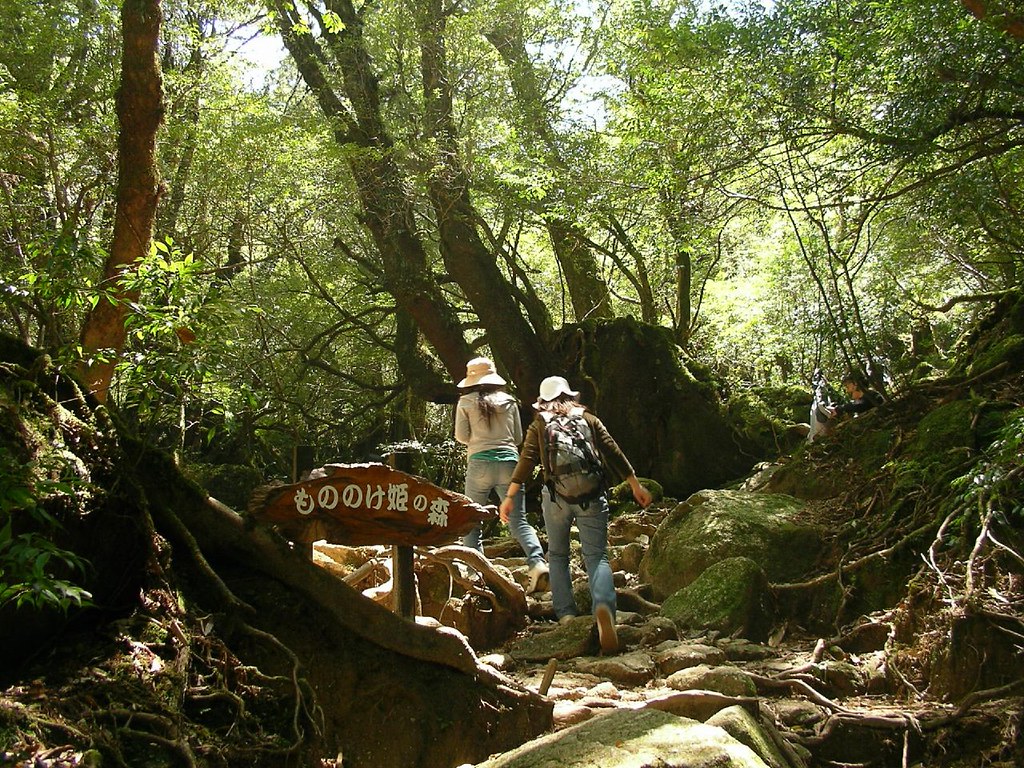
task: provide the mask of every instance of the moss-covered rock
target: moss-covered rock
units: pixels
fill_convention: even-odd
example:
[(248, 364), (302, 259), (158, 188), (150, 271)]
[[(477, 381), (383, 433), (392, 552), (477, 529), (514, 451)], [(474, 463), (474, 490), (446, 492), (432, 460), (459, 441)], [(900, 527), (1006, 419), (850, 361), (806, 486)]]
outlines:
[(807, 447), (798, 449), (786, 463), (764, 474), (766, 479), (758, 489), (807, 501), (825, 499), (838, 495), (848, 482), (845, 476), (835, 473), (818, 471), (807, 451)]
[(854, 418), (849, 418), (837, 424), (829, 435), (819, 438), (812, 444), (804, 444), (791, 454), (789, 460), (775, 471), (764, 489), (806, 500), (825, 499), (839, 495), (853, 483), (878, 471), (888, 462), (893, 446), (900, 438), (890, 418), (892, 411), (900, 407), (896, 404), (887, 404)]
[(732, 394), (726, 401), (725, 411), (733, 429), (751, 443), (759, 456), (770, 457), (788, 454), (806, 439), (808, 414), (812, 393), (798, 386), (780, 387), (746, 388)]
[(775, 727), (769, 722), (761, 722), (746, 709), (736, 704), (720, 711), (707, 720), (707, 724), (720, 727), (738, 741), (749, 747), (771, 768), (788, 768), (791, 764), (782, 753), (777, 745), (783, 738), (776, 732), (774, 737), (767, 732)]
[(1024, 370), (1024, 294), (1018, 292), (1003, 297), (988, 315), (969, 331), (957, 344), (956, 360), (951, 370), (952, 374), (975, 378), (1001, 367), (1004, 374)]
[(770, 632), (771, 622), (768, 595), (768, 583), (764, 571), (752, 560), (741, 556), (720, 561), (706, 569), (694, 582), (678, 591), (663, 602), (661, 614), (671, 619), (682, 629), (714, 629), (730, 635), (736, 633), (756, 642), (764, 641)]
[(675, 672), (665, 680), (666, 685), (677, 690), (703, 690), (716, 691), (728, 696), (756, 696), (756, 685), (748, 673), (736, 667), (725, 665), (717, 666), (699, 665)]
[(942, 461), (951, 450), (974, 447), (972, 424), (976, 408), (969, 400), (958, 400), (938, 407), (923, 417), (919, 423), (916, 433), (905, 455), (915, 458), (934, 461)]
[(688, 718), (651, 709), (614, 709), (608, 713), (571, 727), (552, 733), (505, 754), (499, 755), (479, 764), (479, 768), (540, 768), (544, 766), (560, 766), (564, 768), (586, 768), (597, 765), (607, 768), (634, 768), (638, 766), (663, 766), (667, 768), (766, 768), (765, 764), (750, 748), (736, 740), (723, 729), (703, 724)]
[(795, 498), (778, 494), (746, 494), (738, 492), (705, 490), (693, 495), (674, 509), (659, 527), (641, 564), (640, 577), (651, 585), (656, 596), (663, 599), (696, 580), (705, 569), (722, 560), (734, 557), (746, 557), (758, 564), (772, 581), (789, 581), (799, 579), (808, 573), (820, 554), (822, 535), (816, 527), (803, 524), (798, 518), (804, 504)]
[(980, 375), (993, 369), (997, 366), (1005, 364), (1014, 370), (1019, 370), (1024, 362), (1024, 335), (1013, 335), (999, 340), (982, 350), (978, 357), (972, 360), (967, 370), (968, 375), (973, 376)]
[[(623, 482), (610, 489), (608, 496), (610, 511), (610, 516), (614, 518), (626, 514), (638, 512), (641, 508), (634, 499), (631, 487), (628, 482)], [(638, 478), (643, 486), (652, 494), (652, 504), (656, 504), (664, 499), (664, 489), (658, 481), (647, 478)]]

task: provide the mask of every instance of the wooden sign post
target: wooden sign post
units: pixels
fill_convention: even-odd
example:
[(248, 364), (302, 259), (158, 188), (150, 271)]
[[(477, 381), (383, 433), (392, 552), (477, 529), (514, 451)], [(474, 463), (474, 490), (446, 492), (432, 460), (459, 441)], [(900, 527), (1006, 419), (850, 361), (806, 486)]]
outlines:
[[(285, 537), (307, 546), (311, 557), (313, 542), (322, 539), (347, 546), (384, 545), (409, 548), (407, 553), (398, 553), (394, 559), (396, 585), (406, 578), (407, 584), (398, 588), (402, 602), (397, 611), (411, 619), (415, 602), (412, 587), (412, 546), (439, 546), (455, 542), (474, 526), (497, 517), (496, 509), (476, 504), (464, 495), (435, 486), (427, 481), (383, 464), (330, 464), (314, 472), (311, 478), (302, 482), (269, 488), (251, 501), (248, 511), (255, 520), (275, 526)], [(408, 565), (408, 577), (397, 572)]]
[[(414, 619), (416, 602), (414, 562), (414, 551), (412, 545), (392, 545), (393, 585), (393, 599), (394, 611), (403, 618)], [(388, 456), (390, 465), (393, 469), (408, 473), (412, 471), (412, 456), (408, 453), (393, 453)]]

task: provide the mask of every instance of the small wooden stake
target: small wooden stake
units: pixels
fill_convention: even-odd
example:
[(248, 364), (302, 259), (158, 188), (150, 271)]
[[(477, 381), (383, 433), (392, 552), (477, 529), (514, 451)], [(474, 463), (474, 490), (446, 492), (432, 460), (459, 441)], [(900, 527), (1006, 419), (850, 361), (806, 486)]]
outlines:
[(539, 695), (546, 695), (551, 685), (556, 671), (557, 661), (555, 658), (550, 658), (547, 663), (542, 681), (538, 691)]
[(296, 445), (293, 449), (292, 483), (297, 483), (304, 474), (315, 467), (315, 450), (314, 446), (306, 445)]

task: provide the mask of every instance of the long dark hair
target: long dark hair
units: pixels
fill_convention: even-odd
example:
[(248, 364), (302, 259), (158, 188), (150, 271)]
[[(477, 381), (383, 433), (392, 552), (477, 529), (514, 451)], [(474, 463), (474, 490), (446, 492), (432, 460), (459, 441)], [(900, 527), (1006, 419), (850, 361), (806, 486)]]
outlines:
[(488, 425), (489, 425), (497, 412), (496, 404), (491, 396), (503, 390), (502, 385), (490, 384), (478, 384), (464, 390), (468, 393), (477, 392), (477, 397), (476, 404)]

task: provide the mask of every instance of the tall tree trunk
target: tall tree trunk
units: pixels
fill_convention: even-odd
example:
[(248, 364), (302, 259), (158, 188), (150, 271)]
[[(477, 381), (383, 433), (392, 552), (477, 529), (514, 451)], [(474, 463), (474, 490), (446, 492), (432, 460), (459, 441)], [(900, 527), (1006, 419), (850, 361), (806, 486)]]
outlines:
[[(374, 238), (381, 260), (385, 287), (395, 298), (398, 308), (412, 319), (441, 360), (449, 376), (446, 393), (451, 393), (451, 377), (461, 377), (471, 352), (457, 315), (429, 266), (427, 249), (419, 233), (414, 206), (407, 191), (409, 185), (393, 154), (393, 142), (382, 118), (378, 82), (362, 34), (362, 20), (349, 0), (330, 0), (325, 7), (340, 19), (341, 26), (326, 22), (326, 12), (314, 1), (305, 4), (322, 31), (323, 48), (313, 35), (295, 32), (298, 19), (293, 5), (285, 0), (272, 0), (284, 42), (335, 131), (335, 140), (342, 145), (361, 200), (364, 222)], [(545, 346), (537, 339), (551, 329), (535, 329), (526, 321), (494, 256), (483, 243), (474, 223), (480, 220), (469, 199), (464, 174), (454, 151), (441, 150), (442, 170), (431, 183), (430, 192), (440, 230), (440, 249), (451, 278), (458, 283), (485, 326), (492, 349), (522, 391), (531, 391), (547, 372)], [(455, 145), (447, 85), (440, 90), (427, 86), (433, 127), (449, 134), (444, 147)], [(402, 370), (414, 385), (423, 372), (420, 362), (407, 357), (416, 347), (406, 342), (396, 346)], [(342, 76), (339, 91), (333, 88), (323, 64), (332, 58)], [(440, 401), (445, 393), (420, 388), (420, 395)]]
[(138, 299), (138, 291), (125, 289), (121, 277), (151, 252), (154, 217), (160, 193), (159, 177), (156, 164), (156, 137), (164, 115), (161, 72), (157, 54), (162, 12), (160, 0), (124, 0), (121, 13), (123, 42), (121, 82), (116, 105), (119, 122), (118, 185), (112, 248), (105, 267), (99, 300), (85, 320), (81, 336), (85, 358), (80, 372), (84, 383), (100, 402), (106, 402), (118, 355), (123, 351), (126, 337), (125, 319), (130, 303)]
[(484, 326), (491, 349), (504, 364), (513, 380), (522, 392), (532, 392), (549, 371), (548, 354), (538, 339), (550, 337), (551, 328), (532, 329), (515, 301), (512, 289), (498, 265), (496, 258), (484, 243), (476, 226), (481, 217), (471, 202), (466, 171), (460, 159), (453, 110), (453, 99), (447, 71), (446, 20), (440, 0), (414, 0), (416, 17), (420, 28), (421, 62), (425, 110), (425, 133), (437, 148), (434, 168), (428, 181), (429, 191), (440, 233), (441, 252), (449, 272), (459, 283)]
[(607, 213), (606, 218), (608, 231), (614, 236), (614, 241), (633, 259), (634, 267), (630, 268), (614, 248), (606, 251), (607, 255), (612, 259), (622, 273), (631, 284), (636, 292), (641, 311), (641, 321), (657, 326), (659, 320), (646, 259), (617, 216), (613, 213)]
[(677, 345), (684, 349), (688, 349), (690, 340), (692, 308), (691, 304), (692, 260), (689, 252), (686, 248), (680, 247), (676, 250), (675, 263), (675, 324), (674, 335)]
[(588, 247), (589, 238), (576, 224), (562, 217), (554, 216), (546, 213), (544, 217), (545, 225), (557, 260), (563, 274), (576, 320), (580, 321), (592, 317), (609, 319), (612, 315), (607, 284), (601, 279), (598, 262), (593, 251)]
[[(548, 169), (555, 171), (564, 188), (569, 187), (567, 166), (557, 144), (534, 68), (529, 58), (521, 31), (515, 23), (510, 22), (507, 26), (487, 33), (486, 37), (501, 57), (509, 71), (509, 80), (523, 118), (521, 127), (525, 136), (531, 136), (539, 146)], [(589, 240), (576, 223), (547, 208), (540, 210), (555, 254), (563, 273), (577, 320), (592, 317), (608, 318), (612, 316), (608, 287), (600, 277), (598, 263), (594, 253), (587, 244)]]
[(662, 188), (659, 192), (659, 201), (661, 213), (675, 249), (674, 324), (674, 338), (677, 345), (684, 349), (688, 349), (692, 330), (695, 320), (693, 316), (693, 259), (691, 241), (683, 212), (686, 208), (669, 188)]

